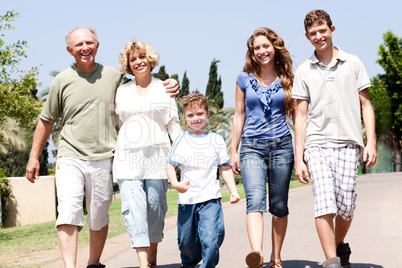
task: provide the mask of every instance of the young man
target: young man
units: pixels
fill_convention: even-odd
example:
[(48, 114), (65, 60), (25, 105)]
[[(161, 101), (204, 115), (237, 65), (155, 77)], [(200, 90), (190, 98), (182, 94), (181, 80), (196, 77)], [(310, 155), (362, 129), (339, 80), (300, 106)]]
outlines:
[[(39, 177), (39, 163), (38, 158), (52, 130), (55, 121), (61, 118), (63, 127), (60, 136), (57, 160), (56, 179), (58, 202), (58, 217), (56, 225), (60, 248), (65, 267), (76, 267), (78, 232), (83, 228), (83, 199), (85, 193), (87, 200), (87, 206), (88, 214), (87, 221), (90, 231), (90, 251), (88, 263), (88, 268), (103, 268), (100, 259), (107, 236), (109, 219), (108, 214), (108, 209), (111, 203), (113, 191), (111, 173), (113, 152), (115, 147), (116, 137), (114, 127), (114, 97), (116, 88), (126, 80), (124, 74), (114, 68), (101, 65), (95, 62), (95, 58), (99, 45), (97, 34), (93, 29), (85, 28), (76, 28), (66, 36), (67, 50), (75, 59), (75, 64), (61, 73), (53, 80), (48, 97), (40, 116), (35, 133), (29, 161), (26, 168), (26, 177), (33, 184)], [(172, 85), (177, 92), (177, 81)]]
[[(203, 264), (199, 267), (216, 267), (219, 260), (219, 250), (224, 238), (224, 227), (222, 207), (220, 201), (221, 197), (219, 181), (216, 176), (218, 167), (222, 173), (223, 178), (231, 194), (230, 199), (231, 203), (237, 203), (240, 199), (236, 187), (232, 170), (229, 165), (230, 161), (223, 138), (219, 135), (210, 131), (206, 127), (207, 119), (210, 112), (205, 96), (199, 93), (193, 93), (183, 98), (183, 111), (189, 130), (178, 137), (174, 143), (168, 157), (166, 170), (170, 183), (179, 193), (179, 203), (177, 224), (178, 228), (178, 241), (183, 268), (193, 268), (203, 259)], [(180, 167), (182, 177), (178, 183), (175, 170), (176, 165)]]
[[(323, 267), (350, 267), (349, 258), (351, 251), (348, 244), (343, 242), (351, 224), (355, 207), (357, 171), (360, 163), (361, 152), (363, 148), (363, 160), (368, 168), (374, 165), (376, 161), (376, 147), (374, 113), (369, 96), (368, 89), (371, 85), (368, 75), (361, 61), (355, 56), (341, 51), (339, 47), (334, 46), (332, 40), (335, 28), (329, 15), (324, 10), (313, 10), (306, 15), (304, 22), (306, 32), (305, 36), (315, 48), (314, 54), (299, 67), (296, 71), (292, 95), (297, 101), (295, 116), (295, 161), (296, 175), (300, 182), (308, 183), (309, 177), (305, 162), (309, 167), (315, 198), (315, 224), (324, 253), (327, 260), (323, 263)], [(360, 107), (362, 110), (367, 139), (367, 146), (363, 145)]]

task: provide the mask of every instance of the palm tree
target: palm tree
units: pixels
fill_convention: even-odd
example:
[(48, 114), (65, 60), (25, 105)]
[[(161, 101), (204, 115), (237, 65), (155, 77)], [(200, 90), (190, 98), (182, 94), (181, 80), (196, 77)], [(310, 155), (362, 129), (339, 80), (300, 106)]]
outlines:
[(209, 119), (209, 129), (214, 132), (221, 135), (223, 138), (225, 142), (228, 149), (229, 149), (231, 144), (232, 124), (234, 113), (234, 108), (228, 107), (230, 108), (217, 108), (211, 104), (210, 108), (211, 112)]
[(23, 137), (20, 133), (18, 124), (15, 120), (10, 118), (6, 118), (6, 119), (3, 123), (2, 127), (0, 129), (0, 153), (3, 154), (7, 154), (8, 152), (8, 146), (12, 145), (13, 146), (18, 149), (24, 149), (26, 146), (26, 142)]

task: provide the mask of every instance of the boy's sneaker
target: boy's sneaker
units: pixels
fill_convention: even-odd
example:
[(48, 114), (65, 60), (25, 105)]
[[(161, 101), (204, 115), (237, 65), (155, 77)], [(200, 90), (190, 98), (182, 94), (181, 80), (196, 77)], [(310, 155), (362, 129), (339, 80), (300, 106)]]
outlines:
[(334, 257), (329, 259), (328, 259), (321, 265), (325, 268), (341, 268), (340, 258), (338, 257)]
[(350, 268), (350, 265), (349, 258), (351, 254), (351, 250), (348, 243), (342, 243), (336, 247), (336, 253), (339, 258), (340, 256), (341, 262), (341, 267), (344, 268)]

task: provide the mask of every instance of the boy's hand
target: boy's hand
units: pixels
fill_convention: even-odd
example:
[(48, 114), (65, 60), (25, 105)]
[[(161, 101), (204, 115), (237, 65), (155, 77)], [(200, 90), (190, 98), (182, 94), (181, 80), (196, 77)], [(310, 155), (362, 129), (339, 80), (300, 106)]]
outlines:
[(171, 97), (176, 97), (176, 101), (178, 99), (179, 95), (179, 89), (178, 82), (174, 79), (170, 78), (162, 82), (165, 87), (168, 94), (169, 92)]
[(230, 195), (230, 202), (231, 204), (235, 204), (235, 203), (239, 202), (240, 198), (240, 197), (237, 191), (236, 192), (232, 192)]
[(178, 184), (172, 185), (174, 189), (175, 189), (180, 193), (184, 193), (189, 189), (190, 185), (190, 181), (185, 181), (181, 182), (176, 183)]
[(309, 183), (309, 175), (306, 164), (303, 162), (298, 162), (300, 163), (295, 163), (295, 174), (300, 183), (307, 184)]

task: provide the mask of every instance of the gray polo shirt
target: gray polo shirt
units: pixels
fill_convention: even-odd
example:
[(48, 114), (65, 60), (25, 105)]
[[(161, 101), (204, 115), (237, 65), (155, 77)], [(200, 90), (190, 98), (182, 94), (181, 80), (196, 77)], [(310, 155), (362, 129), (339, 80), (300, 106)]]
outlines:
[(358, 57), (344, 52), (337, 48), (339, 50), (337, 62), (332, 66), (328, 67), (319, 61), (314, 54), (299, 67), (296, 71), (292, 93), (293, 98), (298, 99), (308, 100), (309, 104), (308, 120), (306, 132), (305, 147), (313, 146), (328, 147), (342, 147), (352, 143), (363, 147), (361, 119), (361, 109), (359, 97), (359, 92), (371, 86), (371, 81), (362, 63)]

